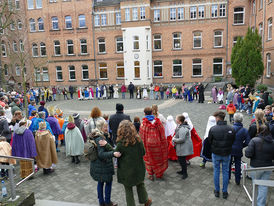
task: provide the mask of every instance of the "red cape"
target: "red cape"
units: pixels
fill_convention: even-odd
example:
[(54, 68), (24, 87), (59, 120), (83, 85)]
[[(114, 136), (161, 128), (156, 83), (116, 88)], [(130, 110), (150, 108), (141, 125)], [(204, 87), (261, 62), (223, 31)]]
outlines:
[(195, 157), (200, 157), (201, 152), (202, 148), (202, 140), (199, 136), (197, 132), (193, 126), (193, 129), (191, 131), (191, 137), (193, 145), (193, 152), (195, 152), (191, 155), (186, 157), (187, 160), (189, 160)]
[(173, 161), (178, 160), (178, 157), (177, 157), (175, 148), (172, 143), (172, 139), (174, 135), (171, 135), (167, 137), (168, 145), (168, 159), (173, 160)]

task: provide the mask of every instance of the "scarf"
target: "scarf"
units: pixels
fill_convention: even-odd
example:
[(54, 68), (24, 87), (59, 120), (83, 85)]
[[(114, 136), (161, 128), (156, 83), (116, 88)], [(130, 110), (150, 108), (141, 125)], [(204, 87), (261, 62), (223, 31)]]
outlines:
[(145, 118), (149, 121), (153, 121), (155, 119), (154, 115), (146, 115)]

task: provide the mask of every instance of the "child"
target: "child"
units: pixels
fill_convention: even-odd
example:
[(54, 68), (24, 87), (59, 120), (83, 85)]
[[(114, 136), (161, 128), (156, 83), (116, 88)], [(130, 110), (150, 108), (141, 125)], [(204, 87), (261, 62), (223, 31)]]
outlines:
[(134, 123), (133, 123), (136, 129), (137, 133), (139, 133), (140, 123), (140, 119), (137, 115), (135, 118), (134, 116)]
[(232, 123), (234, 114), (236, 112), (236, 108), (233, 104), (233, 101), (231, 100), (229, 105), (227, 107), (227, 111), (229, 115), (230, 123)]
[[(7, 156), (12, 156), (12, 149), (11, 145), (7, 142), (5, 137), (4, 136), (0, 136), (0, 155)], [(16, 160), (12, 159), (0, 158), (0, 163), (3, 165), (16, 164)], [(6, 169), (1, 169), (1, 177), (2, 179), (6, 177), (8, 177), (8, 169), (4, 170)]]
[(270, 122), (272, 120), (273, 116), (272, 111), (272, 107), (269, 105), (268, 104), (265, 108), (264, 112), (265, 114), (265, 118), (267, 122)]
[(168, 100), (169, 98), (170, 92), (169, 88), (167, 88), (166, 92), (166, 96)]
[(172, 95), (173, 99), (176, 99), (176, 95), (178, 92), (178, 91), (175, 85), (174, 85), (172, 89)]

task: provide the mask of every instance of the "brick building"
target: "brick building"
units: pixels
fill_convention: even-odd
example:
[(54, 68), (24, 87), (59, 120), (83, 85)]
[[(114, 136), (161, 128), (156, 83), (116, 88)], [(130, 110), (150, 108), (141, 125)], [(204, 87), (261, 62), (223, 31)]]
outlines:
[(36, 58), (46, 60), (46, 64), (33, 70), (35, 75), (33, 82), (43, 86), (54, 85), (62, 86), (75, 85), (89, 85), (93, 79), (100, 83), (113, 84), (119, 84), (132, 82), (136, 85), (155, 83), (174, 83), (206, 81), (215, 77), (225, 78), (231, 74), (231, 66), (230, 59), (232, 48), (238, 37), (242, 37), (246, 34), (248, 27), (258, 28), (263, 40), (263, 56), (265, 67), (263, 82), (274, 86), (274, 68), (270, 65), (274, 55), (274, 42), (272, 38), (272, 20), (274, 12), (274, 3), (270, 0), (172, 0), (96, 0), (92, 1), (86, 0), (19, 0), (26, 5), (26, 18), (28, 29), (28, 45), (32, 50), (32, 55)]

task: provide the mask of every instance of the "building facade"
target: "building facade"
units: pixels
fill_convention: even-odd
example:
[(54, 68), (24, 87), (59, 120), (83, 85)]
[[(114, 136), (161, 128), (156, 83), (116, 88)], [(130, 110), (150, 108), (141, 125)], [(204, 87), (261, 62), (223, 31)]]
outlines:
[(271, 64), (271, 57), (273, 58), (274, 41), (272, 39), (272, 21), (274, 10), (272, 0), (161, 0), (96, 0), (92, 1), (86, 0), (21, 0), (20, 2), (26, 5), (25, 11), (28, 30), (28, 45), (34, 58), (42, 59), (45, 64), (32, 69), (34, 74), (33, 84), (41, 86), (49, 86), (88, 85), (92, 82), (111, 84), (119, 84), (132, 82), (136, 85), (141, 85), (153, 83), (175, 83), (202, 82), (214, 78), (225, 78), (231, 75), (231, 64), (230, 59), (233, 46), (237, 42), (237, 38), (245, 36), (248, 27), (258, 28), (263, 40), (263, 56), (265, 67), (263, 82), (274, 86), (274, 70)]

